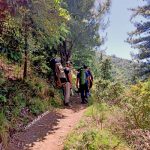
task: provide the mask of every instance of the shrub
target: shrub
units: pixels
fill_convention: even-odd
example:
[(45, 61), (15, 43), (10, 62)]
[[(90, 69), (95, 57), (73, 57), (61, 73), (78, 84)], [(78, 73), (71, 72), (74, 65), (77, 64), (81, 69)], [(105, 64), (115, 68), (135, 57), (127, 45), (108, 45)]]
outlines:
[(122, 149), (126, 150), (127, 149), (124, 143), (117, 137), (109, 132), (110, 131), (95, 129), (97, 128), (91, 128), (93, 129), (88, 129), (85, 131), (79, 134), (79, 133), (74, 132), (68, 136), (68, 140), (65, 143), (65, 145), (64, 150), (71, 150), (69, 149), (76, 150), (74, 149), (81, 150), (110, 150), (114, 149), (118, 150)]
[(100, 101), (106, 101), (115, 100), (119, 99), (121, 94), (122, 94), (123, 90), (123, 85), (122, 87), (121, 83), (117, 82), (112, 82), (109, 80), (107, 80), (99, 79), (97, 83), (96, 84), (95, 95), (97, 100)]
[(30, 103), (30, 106), (29, 107), (32, 113), (36, 115), (38, 115), (43, 112), (49, 107), (48, 103), (50, 103), (46, 100), (42, 100), (38, 98), (33, 98)]
[(24, 95), (21, 93), (17, 93), (15, 97), (13, 99), (13, 103), (16, 107), (17, 106), (21, 108), (26, 106), (26, 102), (24, 98)]
[(150, 123), (149, 125), (150, 115), (150, 80), (146, 82), (139, 82), (138, 84), (131, 86), (132, 87), (128, 90), (126, 92), (124, 96), (123, 101), (126, 105), (127, 107), (126, 111), (127, 117), (131, 124), (136, 126), (137, 127), (145, 129), (150, 129)]

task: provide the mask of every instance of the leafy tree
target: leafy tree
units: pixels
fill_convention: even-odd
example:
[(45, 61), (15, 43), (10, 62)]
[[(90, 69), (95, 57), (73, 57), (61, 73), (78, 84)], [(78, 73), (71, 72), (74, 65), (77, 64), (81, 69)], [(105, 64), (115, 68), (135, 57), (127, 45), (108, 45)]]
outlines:
[(9, 14), (5, 19), (5, 22), (3, 22), (2, 26), (0, 42), (0, 49), (2, 53), (6, 54), (7, 58), (13, 60), (17, 62), (22, 58), (21, 50), (20, 50), (22, 47), (22, 36), (20, 32), (19, 24), (15, 22), (15, 18), (14, 20)]
[(79, 0), (66, 0), (67, 8), (67, 9), (71, 15), (71, 19), (69, 23), (70, 31), (71, 33), (69, 37), (71, 46), (70, 50), (69, 48), (70, 54), (72, 51), (72, 58), (74, 61), (76, 66), (82, 65), (83, 63), (87, 63), (89, 66), (91, 63), (90, 59), (92, 61), (95, 51), (94, 47), (95, 48), (101, 45), (102, 43), (102, 38), (100, 37), (99, 30), (103, 23), (102, 22), (103, 16), (108, 12), (110, 5), (110, 1), (108, 0), (106, 0), (103, 4), (101, 3), (100, 2), (97, 8), (94, 7), (95, 1), (96, 0)]
[[(6, 49), (10, 51), (11, 53), (17, 49), (21, 49), (23, 53), (20, 55), (24, 55), (24, 78), (28, 77), (27, 76), (27, 66), (29, 59), (29, 54), (30, 56), (33, 52), (42, 51), (37, 54), (39, 54), (44, 58), (42, 62), (46, 62), (47, 58), (47, 57), (44, 56), (49, 56), (50, 52), (47, 52), (52, 49), (53, 46), (57, 46), (60, 42), (60, 38), (64, 39), (68, 32), (66, 25), (66, 23), (69, 19), (69, 15), (65, 9), (61, 8), (60, 4), (60, 0), (46, 0), (43, 4), (43, 1), (31, 0), (26, 0), (10, 1), (8, 0), (6, 4), (10, 9), (10, 11), (4, 12), (9, 14), (10, 18), (17, 24), (17, 27), (12, 26), (9, 30), (9, 36), (7, 30), (6, 32), (7, 27), (3, 26), (3, 31), (5, 31), (7, 36), (5, 36), (4, 32), (1, 33), (4, 38), (2, 40), (1, 45), (1, 49)], [(10, 41), (10, 43), (15, 43), (12, 41), (18, 37), (22, 38), (18, 40), (17, 46), (10, 49), (7, 44), (4, 45), (5, 41), (6, 41)], [(8, 24), (8, 19), (4, 19), (4, 24)], [(32, 56), (34, 59), (34, 54)]]

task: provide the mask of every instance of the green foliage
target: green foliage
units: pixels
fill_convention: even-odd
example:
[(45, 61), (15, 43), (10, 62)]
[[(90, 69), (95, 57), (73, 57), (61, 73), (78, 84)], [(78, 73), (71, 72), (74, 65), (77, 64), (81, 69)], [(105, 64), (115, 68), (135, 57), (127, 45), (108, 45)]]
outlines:
[(140, 69), (140, 65), (138, 63), (131, 60), (129, 60), (117, 57), (115, 55), (111, 55), (113, 56), (109, 56), (111, 57), (112, 67), (112, 75), (115, 80), (118, 80), (124, 83), (125, 84), (129, 84), (134, 83), (136, 82), (136, 78), (139, 78), (138, 73)]
[[(33, 77), (32, 75), (32, 79), (33, 80), (29, 79), (25, 81), (10, 81), (8, 80), (1, 85), (0, 86), (0, 140), (2, 140), (6, 145), (9, 138), (9, 131), (14, 130), (19, 130), (22, 126), (23, 125), (28, 123), (33, 117), (38, 115), (50, 109), (53, 103), (57, 104), (52, 106), (55, 106), (61, 103), (58, 92), (54, 93), (54, 89), (50, 87), (46, 81), (34, 75)], [(4, 125), (6, 122), (8, 126)]]
[(119, 80), (117, 80), (117, 76), (115, 79), (113, 76), (113, 69), (112, 65), (113, 65), (110, 58), (102, 53), (97, 53), (101, 55), (99, 55), (97, 56), (97, 60), (95, 60), (96, 66), (95, 64), (95, 68), (96, 70), (94, 71), (95, 75), (95, 79), (96, 77), (94, 92), (95, 98), (98, 102), (103, 101), (107, 102), (105, 101), (119, 100), (121, 93), (122, 95), (123, 90), (123, 86)]
[(110, 114), (110, 109), (108, 105), (105, 103), (96, 103), (94, 104), (90, 107), (88, 109), (85, 115), (89, 117), (91, 117), (94, 122), (95, 123), (100, 125), (101, 129), (103, 129), (103, 124), (106, 119), (108, 115), (109, 112)]
[(5, 54), (7, 57), (7, 58), (12, 60), (16, 62), (16, 61), (20, 61), (22, 57), (21, 50), (22, 42), (22, 38), (21, 34), (19, 30), (19, 24), (15, 21), (14, 17), (13, 19), (10, 15), (8, 15), (5, 21), (4, 23), (3, 21), (2, 31), (0, 41), (0, 46), (1, 52)]
[(123, 101), (126, 105), (127, 109), (126, 108), (126, 113), (129, 121), (132, 125), (133, 126), (134, 126), (145, 129), (150, 129), (149, 121), (150, 119), (150, 86), (150, 80), (146, 81), (148, 82), (139, 82), (138, 84), (131, 86), (131, 88), (127, 90), (124, 96), (123, 97)]
[(123, 139), (119, 137), (115, 134), (112, 134), (110, 128), (104, 127), (102, 129), (101, 125), (102, 123), (106, 125), (109, 123), (108, 119), (111, 114), (113, 114), (114, 110), (115, 109), (111, 109), (106, 103), (99, 104), (101, 103), (95, 103), (95, 104), (89, 107), (85, 113), (85, 114), (87, 118), (82, 118), (82, 119), (77, 127), (67, 138), (67, 139), (65, 142), (64, 150), (71, 150), (69, 149), (77, 150), (75, 149), (81, 150), (85, 149), (86, 150), (110, 150), (114, 149), (119, 150), (125, 149), (123, 150), (129, 150), (128, 146), (126, 144), (123, 140)]
[(9, 127), (9, 123), (2, 109), (1, 108), (0, 115), (0, 143), (1, 141), (4, 147), (7, 145), (9, 134), (8, 133)]
[[(28, 120), (28, 116), (32, 118), (33, 115), (38, 115), (50, 108), (48, 106), (56, 106), (60, 105), (60, 94), (53, 90), (43, 79), (49, 77), (51, 71), (49, 67), (49, 62), (52, 57), (57, 55), (62, 57), (66, 54), (68, 59), (71, 58), (71, 52), (74, 63), (78, 66), (85, 62), (88, 65), (92, 65), (92, 60), (94, 60), (95, 52), (95, 47), (100, 46), (103, 42), (103, 38), (99, 34), (100, 25), (104, 24), (101, 21), (108, 12), (110, 5), (110, 0), (100, 4), (99, 8), (94, 8), (95, 1), (85, 0), (78, 1), (74, 0), (67, 0), (63, 1), (59, 0), (44, 0), (44, 4), (42, 0), (18, 1), (11, 1), (9, 0), (5, 2), (6, 6), (11, 9), (0, 13), (4, 14), (2, 21), (0, 17), (0, 31), (1, 35), (0, 40), (0, 48), (5, 56), (14, 62), (24, 67), (24, 70), (20, 70), (20, 72), (24, 72), (24, 81), (17, 80), (13, 81), (6, 80), (6, 82), (0, 79), (0, 109), (4, 108), (4, 112), (1, 113), (2, 122), (5, 123), (8, 119), (12, 125), (10, 128), (18, 128), (18, 123), (27, 122)], [(3, 131), (8, 134), (8, 129), (6, 125), (3, 125)], [(27, 72), (30, 75), (26, 80)], [(37, 73), (41, 77), (36, 77)], [(34, 73), (36, 70), (36, 76)]]
[(38, 115), (42, 112), (44, 112), (45, 108), (45, 105), (43, 101), (40, 100), (42, 99), (35, 98), (31, 100), (31, 102), (30, 109), (33, 114)]
[(6, 81), (4, 77), (3, 76), (2, 72), (0, 72), (0, 104), (3, 104), (7, 102), (6, 93), (7, 92), (6, 89), (3, 88), (3, 86)]
[[(106, 76), (107, 80), (108, 79), (114, 80), (118, 82), (122, 82), (122, 83), (127, 85), (136, 83), (137, 80), (142, 78), (139, 75), (140, 68), (140, 64), (138, 62), (130, 60), (117, 57), (114, 55), (112, 55), (110, 56), (105, 53), (105, 51), (100, 51), (102, 52), (96, 52), (96, 57), (94, 61), (93, 62), (93, 71), (96, 78), (99, 78), (101, 75), (101, 78)], [(105, 69), (104, 65), (105, 66), (106, 64), (107, 68)], [(102, 71), (105, 70), (107, 71)], [(107, 74), (109, 75), (104, 75)], [(109, 61), (106, 61), (107, 60)]]
[(94, 129), (89, 129), (84, 132), (81, 134), (75, 133), (75, 132), (68, 137), (68, 141), (65, 144), (64, 150), (74, 149), (83, 150), (83, 149), (88, 150), (111, 150), (115, 148), (117, 150), (121, 149), (122, 148), (126, 149), (123, 142), (122, 144), (120, 140), (115, 136), (109, 132), (105, 131), (106, 130), (101, 130), (93, 128)]
[[(139, 72), (141, 76), (144, 76), (144, 78), (148, 78), (150, 73), (150, 38), (149, 29), (150, 31), (150, 20), (149, 22), (150, 14), (150, 4), (149, 0), (144, 0), (144, 5), (138, 6), (137, 8), (131, 9), (133, 14), (131, 20), (135, 27), (135, 30), (129, 33), (129, 38), (127, 39), (128, 43), (130, 43), (132, 47), (139, 50), (138, 53), (138, 54), (133, 55), (135, 60), (141, 61), (140, 62), (141, 68), (140, 72)], [(142, 21), (136, 21), (133, 19), (137, 19), (138, 16), (141, 20)]]
[(110, 0), (106, 0), (104, 3), (100, 2), (98, 2), (98, 6), (96, 9), (94, 6), (95, 1), (93, 0), (79, 0), (81, 1), (75, 0), (66, 0), (67, 8), (67, 9), (71, 15), (71, 18), (69, 22), (70, 31), (71, 33), (69, 37), (72, 53), (72, 58), (74, 62), (75, 66), (81, 66), (82, 64), (86, 64), (92, 67), (92, 63), (94, 59), (95, 53), (95, 48), (103, 44), (103, 39), (104, 38), (100, 37), (99, 31), (103, 25), (104, 26), (105, 26), (103, 21), (102, 21), (107, 13), (108, 13), (110, 6)]
[(108, 80), (99, 79), (96, 83), (95, 82), (96, 86), (95, 93), (97, 101), (106, 101), (117, 100), (119, 99), (121, 94), (123, 93), (123, 87), (121, 83), (117, 82), (113, 81), (115, 82), (111, 82)]
[(96, 78), (100, 78), (104, 80), (112, 80), (112, 65), (111, 58), (110, 58), (107, 56), (102, 53), (104, 52), (98, 53), (97, 51), (96, 55), (95, 59), (96, 58), (93, 62), (94, 62), (94, 70), (95, 68), (94, 73)]
[(12, 110), (12, 118), (11, 122), (16, 123), (16, 122), (20, 115), (21, 110), (18, 106), (16, 107)]
[(100, 66), (100, 77), (105, 80), (110, 80), (111, 78), (111, 68), (112, 70), (111, 61), (108, 59), (103, 59), (105, 60), (101, 60), (103, 61), (99, 63), (101, 63)]
[(59, 108), (61, 106), (59, 102), (58, 104), (58, 100), (57, 102), (53, 97), (50, 101), (50, 105), (56, 108)]
[(0, 103), (6, 103), (7, 101), (6, 97), (0, 94)]
[(80, 121), (76, 127), (76, 129), (79, 129), (87, 126), (87, 122), (83, 120), (80, 120)]
[[(69, 32), (67, 25), (67, 23), (70, 17), (66, 9), (61, 7), (61, 1), (47, 0), (43, 3), (43, 1), (36, 1), (32, 0), (30, 1), (26, 1), (25, 3), (21, 1), (17, 1), (11, 2), (12, 1), (2, 2), (5, 6), (11, 8), (3, 12), (0, 13), (4, 14), (1, 16), (7, 16), (2, 19), (2, 21), (0, 17), (1, 28), (0, 32), (1, 34), (0, 41), (0, 45), (1, 53), (7, 56), (7, 58), (14, 61), (14, 62), (18, 62), (22, 64), (24, 58), (26, 58), (24, 64), (24, 79), (27, 75), (28, 71), (28, 67), (29, 67), (27, 62), (31, 60), (32, 65), (32, 59), (35, 60), (34, 57), (36, 57), (36, 61), (39, 62), (39, 66), (33, 69), (39, 69), (38, 72), (41, 72), (42, 75), (48, 75), (50, 70), (47, 64), (47, 59), (49, 60), (56, 52), (50, 49), (53, 47), (57, 47), (61, 43), (61, 39), (65, 40), (65, 39)], [(39, 53), (35, 55), (34, 51), (38, 51)], [(41, 56), (43, 58), (41, 63), (40, 60)], [(14, 12), (13, 14), (10, 12)]]
[(95, 118), (99, 117), (97, 115), (107, 111), (110, 109), (108, 105), (105, 103), (94, 103), (93, 105), (89, 107), (85, 114), (85, 115), (89, 117)]
[(26, 102), (24, 98), (24, 95), (21, 93), (17, 93), (15, 97), (14, 95), (13, 101), (13, 104), (16, 106), (21, 108), (26, 106)]

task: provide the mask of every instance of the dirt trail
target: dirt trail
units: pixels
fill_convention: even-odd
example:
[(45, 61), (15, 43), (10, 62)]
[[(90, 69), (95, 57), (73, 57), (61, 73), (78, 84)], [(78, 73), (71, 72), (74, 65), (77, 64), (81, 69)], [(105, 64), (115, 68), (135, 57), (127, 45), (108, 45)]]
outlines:
[(12, 139), (10, 144), (9, 145), (8, 150), (62, 150), (63, 148), (63, 143), (67, 135), (77, 124), (80, 120), (86, 108), (87, 107), (82, 105), (81, 106), (79, 97), (73, 97), (71, 101), (72, 101), (72, 108), (66, 108), (59, 110), (51, 112), (42, 118), (27, 130), (26, 131), (15, 134)]

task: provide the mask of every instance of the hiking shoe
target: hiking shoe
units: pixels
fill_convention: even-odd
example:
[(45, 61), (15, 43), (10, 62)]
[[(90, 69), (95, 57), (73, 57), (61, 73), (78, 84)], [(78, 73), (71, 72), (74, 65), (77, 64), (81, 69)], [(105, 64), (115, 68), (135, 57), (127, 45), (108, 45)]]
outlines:
[(86, 102), (84, 101), (82, 101), (81, 104), (86, 104)]
[(68, 107), (72, 107), (73, 106), (69, 103), (65, 103), (64, 105)]
[(86, 99), (83, 101), (86, 103), (88, 103), (88, 100)]

